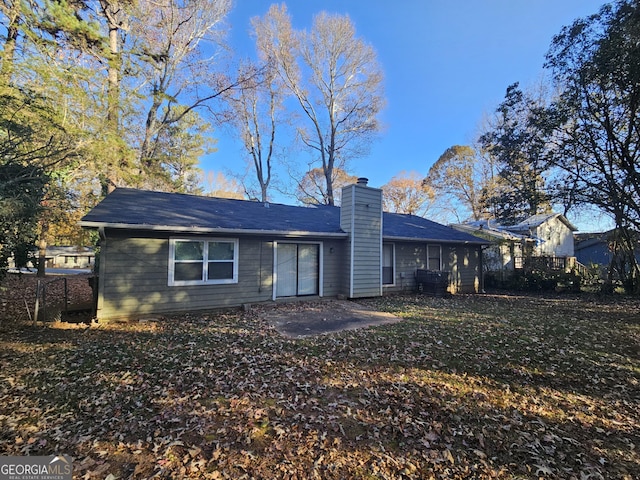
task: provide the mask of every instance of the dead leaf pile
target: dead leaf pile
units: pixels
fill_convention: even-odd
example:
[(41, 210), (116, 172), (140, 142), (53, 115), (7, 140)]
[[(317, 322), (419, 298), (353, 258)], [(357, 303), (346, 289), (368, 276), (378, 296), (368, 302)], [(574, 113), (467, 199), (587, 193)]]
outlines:
[(82, 329), (22, 328), (0, 334), (0, 455), (43, 455), (61, 452), (73, 456), (76, 478), (323, 478), (561, 478), (565, 479), (632, 478), (640, 469), (640, 300), (575, 297), (521, 297), (482, 295), (442, 299), (414, 296), (388, 297), (369, 301), (368, 306), (404, 317), (402, 323), (295, 340), (283, 339), (264, 320), (264, 309), (163, 318), (149, 323), (97, 325)]

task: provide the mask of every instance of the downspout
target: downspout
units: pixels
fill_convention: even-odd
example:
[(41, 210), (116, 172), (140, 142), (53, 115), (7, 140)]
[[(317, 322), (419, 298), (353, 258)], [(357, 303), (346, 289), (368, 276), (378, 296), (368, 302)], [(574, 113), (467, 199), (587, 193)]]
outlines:
[(104, 293), (106, 273), (106, 263), (107, 237), (104, 227), (99, 227), (98, 230), (100, 242), (100, 259), (98, 273), (96, 280), (98, 283), (98, 290), (96, 302), (96, 311), (95, 313), (97, 319), (98, 317), (98, 313), (102, 308), (104, 304)]
[(262, 266), (263, 258), (263, 243), (261, 240), (259, 243), (259, 267), (258, 288), (258, 293), (262, 293), (262, 272), (263, 264)]
[(322, 241), (318, 246), (319, 254), (318, 277), (318, 288), (319, 296), (322, 297), (324, 296), (324, 244)]
[(272, 286), (272, 300), (276, 302), (276, 295), (277, 283), (278, 279), (277, 278), (277, 260), (278, 262), (277, 255), (277, 241), (273, 241), (273, 263)]
[(480, 293), (487, 293), (485, 292), (484, 281), (484, 266), (483, 264), (484, 250), (482, 246), (478, 246), (479, 260), (479, 265), (480, 287)]

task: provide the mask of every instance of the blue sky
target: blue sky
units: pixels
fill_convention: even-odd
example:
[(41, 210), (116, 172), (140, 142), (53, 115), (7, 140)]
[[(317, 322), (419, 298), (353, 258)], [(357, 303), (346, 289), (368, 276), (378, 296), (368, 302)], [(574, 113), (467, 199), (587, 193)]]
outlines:
[[(606, 2), (602, 0), (395, 0), (291, 0), (286, 4), (295, 28), (310, 28), (314, 14), (324, 11), (349, 15), (355, 25), (357, 34), (375, 48), (385, 74), (385, 94), (388, 103), (381, 117), (385, 128), (367, 156), (350, 162), (350, 173), (369, 178), (371, 186), (380, 187), (402, 170), (416, 171), (425, 176), (429, 168), (448, 147), (458, 144), (470, 144), (484, 115), (492, 112), (504, 96), (507, 86), (517, 81), (524, 87), (542, 79), (544, 58), (554, 35), (577, 18), (594, 13)], [(264, 14), (273, 2), (268, 0), (237, 0), (228, 20), (231, 28), (228, 41), (237, 54), (243, 56), (253, 55), (254, 47), (249, 35), (251, 17)], [(216, 134), (218, 151), (200, 162), (203, 169), (226, 172), (243, 170), (244, 166), (242, 147), (229, 131), (219, 130)], [(306, 153), (300, 152), (300, 161), (307, 160)]]

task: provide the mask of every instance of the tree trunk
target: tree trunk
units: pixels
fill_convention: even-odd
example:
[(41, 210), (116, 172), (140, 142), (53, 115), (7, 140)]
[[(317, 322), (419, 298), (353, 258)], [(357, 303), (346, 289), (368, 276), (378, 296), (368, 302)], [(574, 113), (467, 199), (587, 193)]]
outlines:
[(107, 136), (111, 151), (107, 153), (107, 168), (103, 175), (102, 189), (109, 193), (116, 189), (120, 172), (125, 166), (126, 161), (120, 145), (120, 72), (122, 65), (122, 58), (120, 50), (119, 33), (121, 26), (119, 19), (121, 15), (121, 7), (118, 0), (101, 0), (102, 13), (107, 23), (108, 29), (109, 50), (107, 58), (108, 63), (107, 80)]
[(37, 267), (37, 277), (45, 277), (46, 273), (46, 260), (47, 238), (46, 240), (49, 224), (45, 221), (41, 221), (40, 235), (38, 245), (39, 255)]
[(7, 14), (8, 21), (6, 37), (4, 45), (4, 50), (2, 63), (0, 66), (0, 83), (4, 83), (6, 85), (10, 85), (13, 71), (17, 41), (19, 35), (20, 13), (20, 1), (15, 0), (10, 10)]
[(109, 35), (108, 89), (107, 121), (113, 133), (118, 130), (119, 123), (119, 115), (118, 111), (119, 103), (119, 73), (121, 61), (118, 38), (119, 26), (115, 20), (117, 13), (115, 6), (109, 4), (105, 7), (110, 11), (105, 15), (108, 21)]
[(157, 132), (157, 115), (159, 108), (160, 110), (161, 103), (158, 99), (158, 92), (154, 92), (153, 101), (147, 114), (147, 117), (145, 125), (145, 132), (143, 142), (140, 149), (140, 162), (141, 168), (147, 169), (151, 169), (153, 162), (153, 152), (156, 148), (152, 148), (152, 144), (154, 137)]
[(326, 168), (325, 171), (326, 190), (327, 198), (327, 204), (332, 206), (335, 205), (334, 195), (333, 190), (332, 169)]

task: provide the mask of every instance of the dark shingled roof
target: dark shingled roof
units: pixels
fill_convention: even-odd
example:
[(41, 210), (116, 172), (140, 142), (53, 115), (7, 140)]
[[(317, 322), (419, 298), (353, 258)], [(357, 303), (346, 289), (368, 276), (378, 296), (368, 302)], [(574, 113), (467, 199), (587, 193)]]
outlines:
[[(321, 236), (346, 236), (340, 228), (340, 207), (322, 206), (292, 206), (272, 203), (267, 205), (259, 202), (119, 188), (105, 198), (81, 220), (80, 224), (85, 227), (95, 227), (193, 232), (209, 232), (286, 233), (309, 234)], [(383, 213), (383, 237), (388, 238), (483, 244), (488, 243), (481, 239), (420, 217), (400, 214)]]
[(321, 208), (311, 208), (272, 204), (242, 200), (207, 197), (182, 194), (146, 191), (122, 188), (118, 188), (104, 199), (81, 220), (82, 226), (111, 226), (120, 228), (195, 231), (237, 230), (291, 232), (315, 232), (325, 234), (335, 234), (342, 233), (339, 226), (339, 211)]
[(427, 240), (449, 243), (463, 243), (488, 244), (490, 243), (480, 238), (418, 216), (385, 212), (383, 215), (383, 237), (386, 239), (401, 239), (410, 240), (414, 239)]

